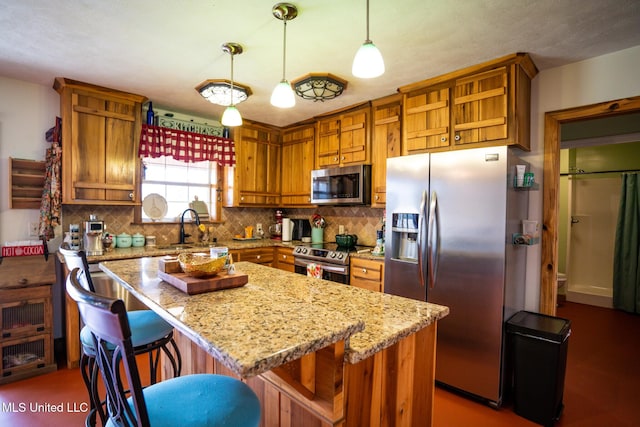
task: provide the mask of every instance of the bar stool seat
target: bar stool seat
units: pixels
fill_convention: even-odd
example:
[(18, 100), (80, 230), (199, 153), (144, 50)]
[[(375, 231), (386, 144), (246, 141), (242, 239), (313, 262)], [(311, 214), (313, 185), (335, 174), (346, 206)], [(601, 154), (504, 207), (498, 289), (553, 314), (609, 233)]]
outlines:
[[(150, 377), (151, 384), (156, 384), (161, 350), (165, 354), (172, 368), (174, 377), (179, 377), (181, 369), (181, 356), (173, 337), (173, 327), (152, 310), (135, 310), (126, 313), (133, 334), (132, 339), (135, 355), (147, 354), (149, 359)], [(82, 354), (80, 362), (80, 371), (89, 395), (90, 403), (90, 410), (84, 424), (89, 427), (96, 426), (96, 416), (100, 417), (102, 425), (106, 423), (105, 401), (99, 396), (98, 377), (98, 368), (95, 362), (96, 351), (90, 330), (85, 325), (80, 332), (80, 339), (82, 346)], [(98, 295), (92, 280), (86, 255), (84, 251), (72, 250), (64, 243), (58, 250), (64, 256), (66, 266), (69, 271), (77, 268), (79, 272), (78, 279), (83, 288), (94, 295)]]
[[(143, 390), (144, 399), (146, 403), (150, 425), (154, 427), (223, 426), (258, 426), (260, 417), (260, 405), (254, 393), (246, 384), (233, 378), (220, 375), (208, 374), (191, 374), (158, 383)], [(135, 411), (132, 396), (127, 401), (131, 410)], [(111, 419), (107, 422), (106, 427), (118, 427)]]
[[(131, 327), (132, 337), (132, 343), (135, 349), (162, 339), (173, 332), (173, 327), (151, 310), (136, 310), (134, 311), (127, 311), (127, 316)], [(83, 348), (92, 353), (96, 353), (91, 332), (86, 326), (81, 329), (80, 336), (80, 340)]]
[(261, 410), (260, 403), (256, 395), (247, 384), (235, 378), (213, 374), (194, 374), (170, 379), (142, 388), (134, 348), (132, 344), (132, 336), (124, 301), (94, 294), (84, 289), (78, 279), (79, 269), (74, 268), (68, 276), (66, 286), (67, 292), (78, 304), (79, 311), (93, 342), (94, 359), (104, 383), (107, 395), (108, 420), (105, 425), (109, 427), (124, 426), (158, 427), (189, 426), (215, 426), (256, 427), (260, 424)]

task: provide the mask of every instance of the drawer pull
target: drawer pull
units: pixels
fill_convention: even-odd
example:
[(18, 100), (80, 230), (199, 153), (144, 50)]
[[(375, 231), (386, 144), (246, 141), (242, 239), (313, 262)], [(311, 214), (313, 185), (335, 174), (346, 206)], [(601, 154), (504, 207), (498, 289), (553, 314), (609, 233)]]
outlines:
[(366, 274), (367, 273), (367, 269), (365, 268), (362, 269), (363, 274)]

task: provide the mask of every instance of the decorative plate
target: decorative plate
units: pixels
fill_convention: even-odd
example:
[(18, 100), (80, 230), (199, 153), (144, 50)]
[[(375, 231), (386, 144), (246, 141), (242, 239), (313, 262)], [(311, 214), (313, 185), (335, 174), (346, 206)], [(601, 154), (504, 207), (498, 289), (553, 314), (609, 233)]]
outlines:
[(144, 213), (150, 218), (155, 221), (159, 220), (164, 218), (168, 210), (168, 206), (166, 201), (164, 197), (156, 193), (152, 193), (145, 197), (142, 204)]

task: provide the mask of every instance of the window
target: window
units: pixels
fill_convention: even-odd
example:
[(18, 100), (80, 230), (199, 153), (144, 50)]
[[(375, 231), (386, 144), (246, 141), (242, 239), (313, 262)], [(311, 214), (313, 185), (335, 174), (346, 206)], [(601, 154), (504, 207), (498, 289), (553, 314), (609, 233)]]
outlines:
[[(221, 176), (220, 167), (214, 162), (207, 161), (188, 163), (164, 156), (157, 158), (143, 158), (144, 171), (141, 189), (143, 199), (150, 194), (157, 193), (165, 198), (168, 206), (166, 216), (160, 221), (177, 221), (182, 213), (196, 198), (205, 203), (208, 209), (210, 220), (216, 220), (219, 208), (217, 200), (218, 186), (218, 177)], [(151, 221), (142, 209), (142, 221)]]

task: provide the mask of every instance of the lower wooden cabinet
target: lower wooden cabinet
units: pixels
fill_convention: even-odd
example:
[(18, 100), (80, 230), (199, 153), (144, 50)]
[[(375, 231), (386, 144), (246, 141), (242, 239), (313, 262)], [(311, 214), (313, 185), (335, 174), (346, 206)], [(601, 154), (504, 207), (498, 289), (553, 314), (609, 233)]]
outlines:
[(6, 383), (57, 370), (53, 354), (52, 295), (52, 285), (55, 280), (52, 258), (47, 262), (40, 256), (27, 257), (5, 258), (0, 266), (0, 315), (0, 346), (2, 357), (0, 364), (0, 384)]
[(274, 247), (266, 247), (264, 248), (256, 248), (236, 250), (231, 250), (230, 252), (233, 257), (233, 262), (243, 261), (255, 263), (268, 266), (273, 266), (274, 262)]
[(352, 256), (350, 264), (350, 285), (361, 288), (379, 292), (384, 292), (384, 261), (372, 260), (353, 257)]
[(291, 272), (295, 272), (294, 261), (293, 248), (277, 247), (273, 249), (275, 250), (276, 261), (274, 266), (279, 269)]

